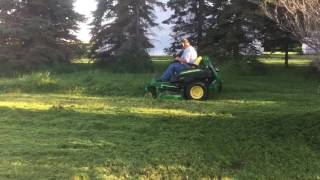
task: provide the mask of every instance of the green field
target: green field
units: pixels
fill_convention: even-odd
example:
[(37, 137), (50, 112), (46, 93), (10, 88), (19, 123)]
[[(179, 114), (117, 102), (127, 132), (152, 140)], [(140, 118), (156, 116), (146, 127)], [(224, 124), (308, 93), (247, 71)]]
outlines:
[[(75, 63), (69, 72), (49, 71), (0, 78), (0, 179), (19, 179), (23, 180), (48, 179), (242, 179), (320, 179), (320, 82), (309, 74), (307, 66), (309, 61), (299, 57), (290, 64), (290, 68), (284, 69), (279, 57), (269, 57), (262, 59), (268, 70), (263, 74), (254, 74), (242, 73), (229, 67), (220, 67), (224, 85), (223, 94), (213, 96), (207, 102), (159, 100), (147, 99), (143, 97), (145, 84), (151, 80), (154, 74), (114, 74), (94, 68), (91, 64)], [(157, 73), (161, 73), (169, 61), (155, 61)]]

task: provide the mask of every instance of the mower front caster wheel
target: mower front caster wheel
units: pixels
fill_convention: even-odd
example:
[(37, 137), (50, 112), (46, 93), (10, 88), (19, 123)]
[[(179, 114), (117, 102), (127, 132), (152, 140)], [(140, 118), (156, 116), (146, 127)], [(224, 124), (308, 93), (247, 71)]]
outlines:
[(186, 85), (185, 94), (187, 99), (202, 101), (203, 100), (207, 100), (209, 95), (208, 92), (208, 88), (204, 83), (196, 82), (197, 83), (192, 83), (187, 86)]

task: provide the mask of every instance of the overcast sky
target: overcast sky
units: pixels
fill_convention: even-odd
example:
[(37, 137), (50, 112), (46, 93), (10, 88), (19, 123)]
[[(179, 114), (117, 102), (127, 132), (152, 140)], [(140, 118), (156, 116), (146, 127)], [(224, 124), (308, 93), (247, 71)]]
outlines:
[[(81, 28), (77, 35), (80, 40), (87, 42), (90, 40), (90, 26), (88, 25), (92, 20), (92, 13), (96, 8), (96, 1), (94, 0), (76, 0), (75, 7), (76, 11), (86, 16), (88, 19), (86, 23), (82, 23), (80, 24), (80, 28)], [(170, 31), (170, 27), (166, 25), (160, 24), (160, 26), (152, 30), (153, 33), (150, 37), (155, 47), (156, 48), (152, 49), (150, 53), (154, 55), (158, 55), (163, 54), (163, 49), (169, 46), (170, 44), (170, 36), (169, 38)], [(171, 12), (167, 11), (168, 12), (163, 12), (158, 9), (157, 10), (156, 14), (158, 18), (156, 22), (160, 23), (169, 16)], [(165, 1), (167, 0), (162, 0)]]

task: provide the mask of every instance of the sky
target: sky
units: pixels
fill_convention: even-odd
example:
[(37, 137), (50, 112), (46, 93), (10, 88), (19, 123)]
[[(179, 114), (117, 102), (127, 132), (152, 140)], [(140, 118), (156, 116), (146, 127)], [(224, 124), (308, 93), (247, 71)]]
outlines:
[[(152, 33), (150, 37), (151, 40), (155, 47), (156, 48), (154, 48), (150, 50), (150, 54), (155, 55), (160, 55), (164, 54), (163, 49), (170, 46), (170, 26), (162, 24), (160, 23), (164, 20), (169, 17), (171, 13), (170, 11), (164, 12), (162, 10), (158, 9), (156, 11), (157, 18), (157, 22), (161, 25), (152, 29)], [(92, 13), (96, 8), (96, 0), (76, 0), (75, 5), (75, 10), (81, 14), (85, 15), (87, 19), (88, 20), (84, 23), (80, 23), (80, 29), (77, 35), (79, 39), (87, 43), (90, 39), (90, 28), (89, 24), (92, 20)]]

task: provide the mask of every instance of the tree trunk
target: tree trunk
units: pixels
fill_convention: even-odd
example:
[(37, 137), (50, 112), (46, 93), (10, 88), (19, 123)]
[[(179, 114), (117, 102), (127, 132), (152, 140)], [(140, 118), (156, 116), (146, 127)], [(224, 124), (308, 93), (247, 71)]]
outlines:
[(289, 66), (289, 39), (288, 41), (289, 35), (287, 34), (286, 42), (285, 47), (285, 67), (288, 68)]
[(140, 0), (138, 0), (134, 3), (136, 3), (135, 6), (135, 13), (136, 17), (135, 32), (136, 39), (135, 41), (137, 42), (134, 42), (139, 44), (137, 44), (139, 47), (137, 48), (140, 48), (140, 46), (141, 45), (139, 40), (140, 38), (140, 25), (141, 27), (140, 20), (140, 8), (141, 4)]
[(197, 31), (197, 44), (198, 48), (200, 48), (203, 38), (203, 33), (204, 17), (205, 19), (204, 14), (204, 8), (205, 4), (204, 0), (199, 0), (198, 3), (198, 7), (199, 5), (198, 9), (197, 18), (198, 22)]
[(285, 67), (288, 68), (289, 66), (289, 52), (288, 48), (286, 48), (285, 53)]

